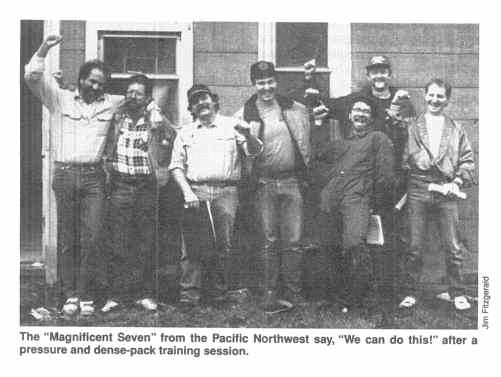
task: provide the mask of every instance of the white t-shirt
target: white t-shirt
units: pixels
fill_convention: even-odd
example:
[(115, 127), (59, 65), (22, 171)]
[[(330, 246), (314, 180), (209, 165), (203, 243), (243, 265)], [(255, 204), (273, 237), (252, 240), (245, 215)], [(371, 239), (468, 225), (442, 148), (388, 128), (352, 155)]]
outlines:
[(430, 150), (433, 156), (436, 157), (438, 156), (440, 145), (444, 124), (444, 118), (442, 115), (436, 116), (429, 114), (425, 114), (426, 124), (429, 142)]

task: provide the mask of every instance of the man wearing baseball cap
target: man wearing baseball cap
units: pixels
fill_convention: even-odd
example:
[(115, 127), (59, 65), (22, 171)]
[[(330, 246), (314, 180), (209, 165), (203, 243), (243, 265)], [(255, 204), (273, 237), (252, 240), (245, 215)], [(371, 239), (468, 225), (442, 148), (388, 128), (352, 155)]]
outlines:
[[(323, 119), (335, 119), (339, 121), (343, 137), (349, 134), (350, 126), (349, 118), (350, 106), (354, 97), (362, 95), (374, 102), (373, 129), (385, 133), (393, 143), (394, 151), (396, 185), (394, 190), (379, 197), (373, 209), (382, 216), (383, 226), (386, 242), (384, 247), (385, 257), (383, 262), (385, 266), (383, 276), (383, 294), (388, 304), (391, 300), (394, 270), (394, 262), (393, 257), (399, 249), (405, 248), (403, 241), (405, 231), (404, 218), (400, 219), (401, 215), (395, 215), (393, 207), (406, 192), (406, 175), (402, 169), (402, 157), (407, 138), (407, 126), (411, 118), (415, 117), (415, 110), (410, 100), (407, 91), (398, 89), (390, 85), (392, 76), (392, 68), (389, 58), (383, 55), (376, 55), (369, 58), (366, 68), (367, 85), (360, 91), (338, 98), (331, 98), (325, 101), (326, 105), (317, 106), (313, 111), (316, 120)], [(314, 80), (315, 65), (310, 62), (305, 67), (305, 81)]]
[[(253, 157), (261, 152), (262, 144), (256, 137), (250, 134), (249, 126), (241, 120), (219, 114), (219, 102), (217, 94), (213, 93), (206, 85), (196, 84), (187, 91), (189, 109), (193, 117), (193, 122), (183, 126), (179, 132), (174, 144), (170, 170), (174, 179), (180, 187), (184, 197), (183, 233), (186, 249), (181, 261), (181, 302), (196, 304), (200, 301), (202, 288), (208, 293), (210, 298), (221, 299), (225, 297), (228, 289), (230, 269), (229, 263), (232, 249), (233, 228), (238, 202), (237, 185), (241, 179), (242, 161), (242, 154)], [(202, 281), (208, 282), (204, 288)]]
[[(296, 303), (304, 302), (301, 292), (300, 274), (302, 261), (302, 250), (300, 246), (303, 223), (303, 197), (300, 189), (305, 177), (310, 158), (310, 127), (308, 113), (303, 105), (276, 93), (277, 82), (274, 64), (266, 61), (259, 61), (250, 66), (250, 78), (256, 92), (247, 100), (237, 116), (250, 124), (252, 134), (258, 137), (264, 144), (263, 152), (253, 161), (252, 176), (257, 182), (255, 194), (256, 211), (261, 235), (261, 253), (264, 271), (264, 310), (269, 313), (285, 310)], [(281, 295), (278, 284), (280, 275), (285, 286)]]

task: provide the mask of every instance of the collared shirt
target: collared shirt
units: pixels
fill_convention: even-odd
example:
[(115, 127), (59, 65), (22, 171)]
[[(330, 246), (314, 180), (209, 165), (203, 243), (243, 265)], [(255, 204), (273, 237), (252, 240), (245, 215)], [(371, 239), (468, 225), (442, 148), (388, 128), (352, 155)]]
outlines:
[(151, 171), (148, 152), (149, 124), (145, 119), (145, 116), (140, 117), (135, 124), (130, 116), (124, 114), (118, 123), (119, 133), (115, 154), (112, 160), (112, 166), (114, 170), (120, 173), (134, 176), (139, 175), (149, 175)]
[(51, 116), (50, 123), (50, 142), (55, 154), (55, 161), (70, 163), (97, 163), (101, 160), (112, 115), (117, 105), (123, 97), (105, 94), (96, 101), (90, 104), (85, 103), (77, 92), (61, 89), (54, 78), (45, 71), (45, 63), (44, 59), (34, 55), (29, 63), (25, 68), (25, 80), (34, 94), (38, 96), (50, 112)]
[(245, 154), (249, 155), (245, 138), (234, 129), (235, 125), (242, 124), (242, 120), (217, 114), (213, 123), (208, 127), (201, 125), (199, 121), (184, 125), (179, 132), (174, 142), (171, 164), (168, 170), (182, 169), (190, 182), (237, 181), (241, 178), (241, 160), (238, 149), (240, 146)]
[(263, 176), (276, 174), (286, 172), (293, 172), (295, 168), (295, 148), (288, 128), (282, 116), (282, 112), (276, 100), (271, 106), (262, 104), (258, 99), (256, 102), (260, 117), (264, 123), (263, 136), (264, 150), (257, 160), (257, 167)]

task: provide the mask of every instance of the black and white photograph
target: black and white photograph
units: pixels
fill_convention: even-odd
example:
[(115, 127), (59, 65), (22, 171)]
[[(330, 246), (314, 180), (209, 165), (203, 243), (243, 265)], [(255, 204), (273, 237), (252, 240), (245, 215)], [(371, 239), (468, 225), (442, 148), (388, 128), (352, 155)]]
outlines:
[(479, 189), (479, 23), (385, 23), (325, 22), (117, 21), (22, 19), (20, 23), (20, 326), (377, 329), (478, 329)]

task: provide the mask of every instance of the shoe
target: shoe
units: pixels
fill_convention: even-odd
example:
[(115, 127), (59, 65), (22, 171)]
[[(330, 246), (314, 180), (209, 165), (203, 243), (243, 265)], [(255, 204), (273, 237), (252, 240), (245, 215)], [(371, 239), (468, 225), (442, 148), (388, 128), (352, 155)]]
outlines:
[(89, 316), (94, 314), (95, 310), (93, 301), (80, 301), (80, 314), (83, 316)]
[(443, 292), (436, 295), (436, 297), (437, 299), (442, 300), (447, 302), (451, 302), (453, 301), (450, 296), (451, 295), (447, 292)]
[(78, 297), (71, 297), (66, 300), (66, 301), (62, 308), (62, 312), (64, 315), (71, 316), (76, 314), (80, 308), (80, 301)]
[(404, 308), (408, 309), (413, 307), (416, 303), (416, 299), (412, 296), (407, 296), (400, 302), (399, 307), (400, 308)]
[(153, 299), (149, 298), (144, 298), (135, 302), (137, 303), (135, 304), (141, 305), (144, 309), (149, 311), (153, 311), (157, 310), (158, 306), (156, 302)]
[(111, 299), (108, 299), (105, 304), (101, 309), (102, 314), (103, 313), (107, 313), (110, 312), (114, 310), (118, 307), (120, 306), (119, 302), (115, 301)]
[(179, 300), (180, 302), (181, 303), (194, 305), (198, 305), (200, 302), (200, 294), (197, 292), (193, 290), (187, 290), (185, 291), (181, 291)]
[(270, 303), (264, 307), (264, 312), (269, 315), (277, 314), (279, 313), (288, 311), (294, 308), (294, 305), (290, 302), (286, 300), (282, 299), (279, 299), (275, 301), (271, 303)]
[(468, 301), (466, 297), (462, 295), (463, 296), (458, 296), (454, 298), (454, 303), (455, 309), (460, 311), (467, 310), (471, 308), (471, 304)]

